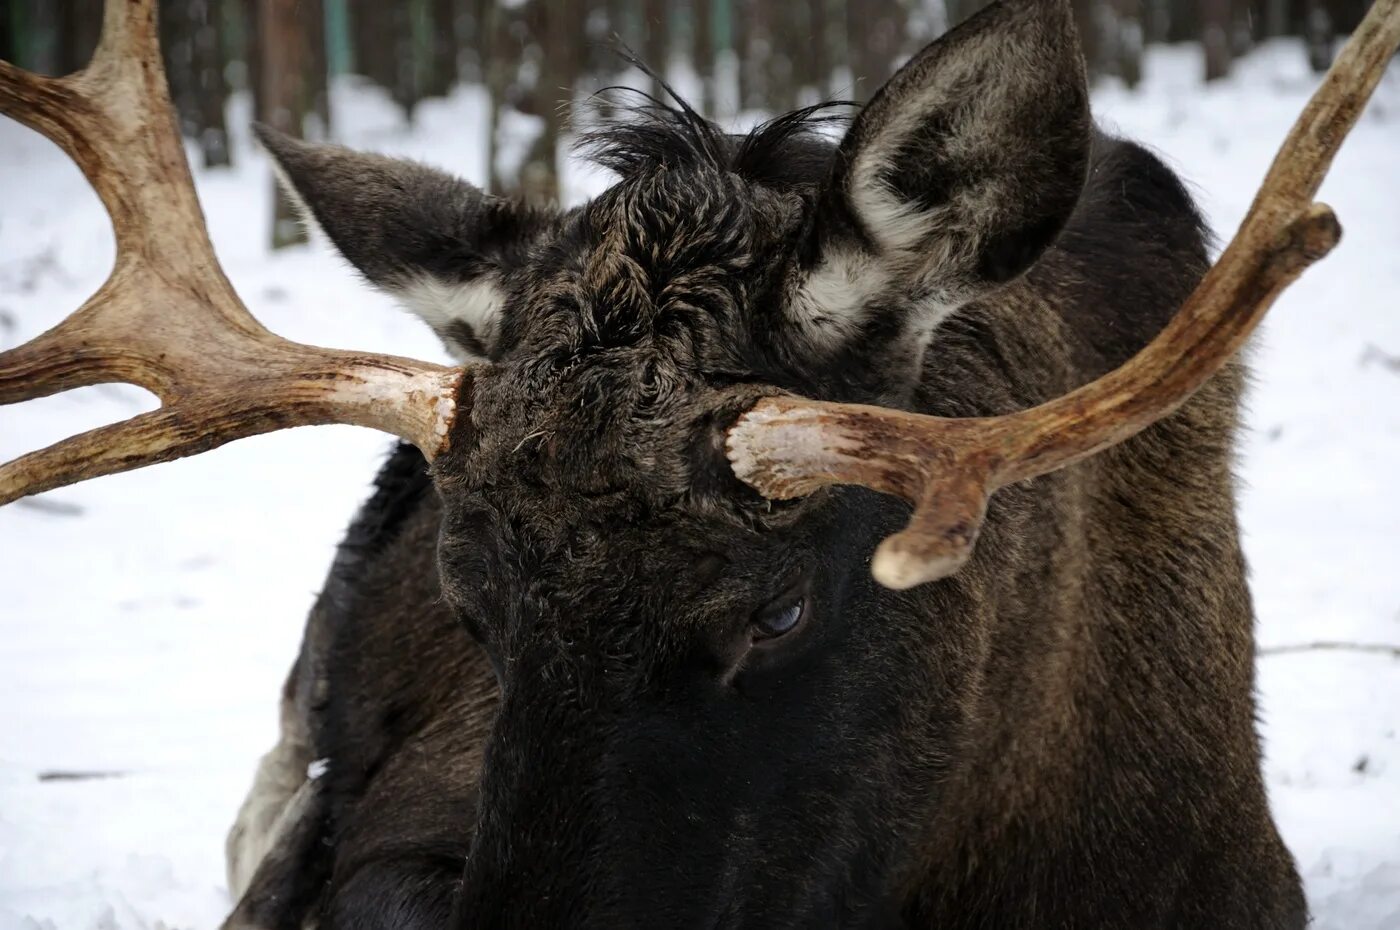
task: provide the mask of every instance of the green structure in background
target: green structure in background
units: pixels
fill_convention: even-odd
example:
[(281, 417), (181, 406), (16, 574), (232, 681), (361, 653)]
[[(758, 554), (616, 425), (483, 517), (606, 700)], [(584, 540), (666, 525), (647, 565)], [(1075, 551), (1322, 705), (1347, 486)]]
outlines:
[(350, 73), (354, 70), (353, 46), (351, 42), (350, 19), (347, 0), (324, 0), (326, 25), (327, 58), (329, 71), (332, 76)]

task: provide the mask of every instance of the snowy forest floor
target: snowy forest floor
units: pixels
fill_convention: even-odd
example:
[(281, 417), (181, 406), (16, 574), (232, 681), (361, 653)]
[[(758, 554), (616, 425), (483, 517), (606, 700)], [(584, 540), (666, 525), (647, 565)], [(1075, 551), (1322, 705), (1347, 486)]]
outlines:
[[(333, 547), (389, 444), (378, 434), (336, 427), (282, 433), (233, 444), (205, 456), (61, 490), (0, 510), (0, 889), (0, 930), (121, 930), (216, 927), (226, 911), (222, 841), (260, 755), (275, 739), (277, 694)], [(1341, 247), (1285, 294), (1250, 352), (1256, 373), (1243, 448), (1242, 517), (1259, 619), (1261, 721), (1272, 804), (1304, 877), (1319, 930), (1395, 930), (1400, 919), (1400, 660), (1389, 654), (1317, 649), (1272, 654), (1269, 650), (1320, 641), (1400, 644), (1400, 187), (1400, 67), (1393, 67), (1322, 190), (1347, 230)], [(1141, 89), (1099, 88), (1094, 99), (1100, 121), (1161, 151), (1190, 182), (1222, 239), (1235, 230), (1276, 147), (1313, 86), (1300, 47), (1281, 44), (1253, 54), (1230, 80), (1203, 89), (1195, 51), (1153, 49)], [(435, 341), (319, 246), (268, 253), (269, 167), (240, 131), (235, 169), (200, 173), (197, 181), (216, 247), (234, 284), (255, 314), (280, 334), (315, 343), (440, 358)], [(49, 327), (93, 292), (110, 266), (113, 242), (100, 204), (59, 150), (11, 121), (0, 119), (0, 347), (9, 347)], [(482, 181), (481, 97), (470, 90), (423, 106), (411, 132), (378, 92), (347, 84), (336, 88), (338, 137), (349, 144), (418, 157)], [(116, 385), (75, 391), (0, 413), (0, 460), (152, 407), (153, 397)], [(598, 187), (598, 177), (573, 171), (565, 185), (576, 195)], [(247, 126), (245, 109), (235, 108), (233, 125)]]

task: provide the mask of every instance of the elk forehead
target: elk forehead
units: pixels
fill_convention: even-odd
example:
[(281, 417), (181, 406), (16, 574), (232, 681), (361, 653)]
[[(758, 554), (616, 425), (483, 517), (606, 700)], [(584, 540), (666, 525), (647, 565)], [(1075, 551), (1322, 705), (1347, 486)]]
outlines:
[(638, 381), (646, 382), (659, 364), (699, 374), (708, 366), (732, 367), (735, 357), (743, 353), (741, 311), (760, 282), (754, 270), (760, 259), (776, 259), (782, 233), (800, 213), (800, 204), (751, 184), (731, 173), (711, 167), (658, 168), (626, 178), (582, 210), (555, 249), (566, 254), (546, 256), (541, 263), (545, 284), (527, 297), (524, 340), (532, 351), (550, 353), (550, 348), (531, 336), (543, 335), (555, 352), (568, 351), (573, 365), (599, 359), (599, 350), (632, 350), (627, 356), (607, 355), (602, 360), (613, 363), (624, 357), (632, 361)]
[[(620, 570), (635, 571), (641, 559), (674, 557), (677, 547), (698, 554), (727, 548), (721, 537), (752, 524), (761, 502), (733, 479), (724, 454), (722, 428), (751, 403), (757, 389), (729, 386), (755, 380), (744, 314), (753, 294), (763, 288), (760, 270), (782, 258), (784, 217), (800, 215), (800, 206), (719, 169), (660, 168), (628, 177), (569, 219), (555, 241), (538, 255), (505, 312), (508, 345), (500, 362), (476, 384), (473, 419), (482, 427), (458, 447), (465, 454), (439, 467), (439, 486), (462, 521), (461, 544), (488, 547), (493, 584), (505, 586), (518, 567), (527, 567), (531, 588), (597, 586)], [(457, 570), (448, 584), (470, 588), (471, 577)], [(657, 565), (655, 577), (675, 577)]]
[[(510, 445), (492, 451), (496, 470), (538, 469), (540, 483), (596, 491), (600, 484), (679, 488), (694, 468), (696, 435), (725, 395), (714, 383), (760, 380), (744, 312), (764, 284), (761, 268), (782, 264), (782, 233), (801, 212), (801, 205), (756, 186), (714, 167), (659, 168), (628, 177), (567, 220), (556, 239), (536, 255), (504, 311), (508, 329), (498, 376), (482, 386), (479, 401), (494, 408), (488, 430)], [(529, 449), (538, 453), (529, 465), (517, 460)], [(483, 469), (483, 480), (499, 481)]]

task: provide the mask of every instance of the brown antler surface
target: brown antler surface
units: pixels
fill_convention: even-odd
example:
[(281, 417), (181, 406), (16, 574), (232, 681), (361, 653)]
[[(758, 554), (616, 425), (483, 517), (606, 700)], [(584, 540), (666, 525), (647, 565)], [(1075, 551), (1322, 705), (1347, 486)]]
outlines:
[(953, 573), (970, 557), (991, 495), (999, 487), (1066, 467), (1126, 439), (1178, 408), (1239, 349), (1281, 291), (1338, 243), (1341, 230), (1330, 208), (1312, 201), (1336, 153), (1369, 98), (1400, 41), (1400, 0), (1377, 0), (1343, 49), (1283, 144), (1236, 236), (1171, 322), (1149, 345), (1117, 370), (1065, 396), (1015, 414), (991, 418), (947, 419), (873, 407), (820, 402), (784, 395), (759, 401), (731, 427), (726, 444), (735, 475), (769, 498), (792, 498), (832, 484), (857, 484), (902, 497), (916, 508), (907, 528), (881, 542), (871, 568), (877, 579), (892, 588), (906, 588)]
[(293, 426), (344, 422), (381, 429), (413, 442), (431, 459), (445, 444), (464, 370), (388, 356), (324, 349), (287, 341), (266, 330), (248, 313), (228, 282), (213, 253), (173, 115), (158, 47), (154, 0), (107, 0), (101, 40), (89, 68), (62, 78), (40, 77), (0, 61), (0, 111), (51, 138), (78, 164), (112, 216), (117, 246), (116, 266), (105, 284), (73, 315), (27, 344), (0, 354), (0, 404), (8, 404), (86, 385), (119, 381), (145, 386), (162, 400), (161, 409), (74, 437), (0, 466), (0, 503), (82, 480), (201, 452), (238, 438)]

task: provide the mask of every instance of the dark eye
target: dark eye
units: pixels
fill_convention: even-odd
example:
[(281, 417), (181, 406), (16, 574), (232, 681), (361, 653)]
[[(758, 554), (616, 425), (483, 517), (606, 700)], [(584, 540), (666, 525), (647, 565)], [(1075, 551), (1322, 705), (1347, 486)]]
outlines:
[(803, 619), (806, 611), (806, 599), (802, 598), (784, 605), (778, 605), (758, 615), (753, 622), (753, 628), (756, 640), (769, 640), (788, 634), (798, 627)]

